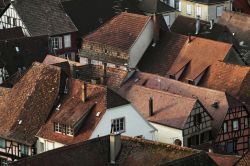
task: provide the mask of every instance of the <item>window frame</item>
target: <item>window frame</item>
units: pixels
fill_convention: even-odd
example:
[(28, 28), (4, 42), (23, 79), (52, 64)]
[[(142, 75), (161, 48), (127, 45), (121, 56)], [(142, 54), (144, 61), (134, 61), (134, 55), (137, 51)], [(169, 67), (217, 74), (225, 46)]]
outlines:
[[(125, 117), (121, 117), (119, 118), (111, 119), (111, 127), (111, 131), (114, 133), (122, 133), (126, 131), (126, 127), (125, 123), (126, 125), (126, 121)], [(121, 125), (120, 119), (121, 121), (123, 118), (123, 125)], [(122, 126), (123, 126), (121, 130), (120, 127)], [(112, 128), (113, 127), (114, 125), (114, 128)]]
[(201, 113), (197, 113), (193, 115), (193, 121), (195, 126), (197, 126), (201, 124), (202, 122), (202, 117)]
[(0, 142), (2, 140), (3, 141), (3, 145), (0, 144), (0, 148), (5, 149), (6, 147), (6, 140), (2, 138), (0, 138)]
[(22, 155), (27, 156), (29, 155), (29, 147), (26, 145), (22, 144), (21, 147), (21, 156), (24, 156)]
[[(200, 6), (196, 6), (196, 17), (200, 17), (201, 19), (202, 15), (202, 7)], [(200, 12), (200, 15), (197, 14)], [(201, 10), (198, 10), (199, 9)], [(198, 13), (198, 11), (199, 11), (199, 12)]]
[(51, 37), (51, 45), (53, 49), (62, 49), (62, 37)]
[[(238, 119), (233, 119), (232, 122), (232, 131), (236, 131), (240, 130), (240, 120)], [(234, 123), (235, 121), (239, 122), (236, 124), (238, 124), (238, 128), (236, 129), (234, 129)]]
[(249, 118), (248, 117), (244, 117), (244, 128), (247, 129), (249, 128)]
[[(192, 4), (187, 4), (187, 8), (186, 13), (188, 15), (192, 15)], [(190, 11), (189, 12), (189, 10), (190, 10)]]
[[(223, 132), (223, 133), (227, 133), (228, 131), (228, 121), (224, 121), (223, 124), (223, 130), (222, 128)], [(226, 127), (226, 131), (225, 132), (225, 127)], [(226, 125), (226, 126), (225, 126), (225, 125)]]
[[(223, 6), (216, 6), (216, 17), (221, 17), (223, 12)], [(218, 13), (218, 8), (221, 8), (221, 14), (219, 16)]]
[(74, 136), (74, 128), (70, 126), (66, 126), (66, 135), (70, 136)]
[[(64, 35), (64, 48), (71, 48), (71, 36), (69, 33), (68, 35)], [(66, 45), (66, 43), (67, 43), (67, 44)]]

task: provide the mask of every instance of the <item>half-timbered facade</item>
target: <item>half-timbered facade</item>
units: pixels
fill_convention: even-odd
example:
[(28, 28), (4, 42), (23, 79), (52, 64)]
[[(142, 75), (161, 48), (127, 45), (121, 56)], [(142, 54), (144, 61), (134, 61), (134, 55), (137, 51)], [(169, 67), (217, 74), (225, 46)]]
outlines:
[(241, 104), (230, 108), (229, 109), (215, 141), (215, 146), (217, 151), (220, 152), (243, 155), (242, 154), (245, 152), (250, 148), (250, 141), (249, 114), (246, 108), (243, 104)]
[(77, 39), (76, 35), (77, 29), (71, 20), (66, 14), (62, 8), (57, 0), (47, 1), (46, 2), (37, 0), (36, 1), (32, 0), (15, 0), (10, 3), (5, 9), (0, 17), (0, 29), (16, 27), (21, 27), (25, 35), (29, 37), (32, 36), (38, 36), (45, 35), (50, 36), (49, 41), (50, 48), (50, 52), (56, 55), (62, 55), (62, 57), (70, 59), (75, 60), (75, 55), (77, 51)]
[(211, 139), (212, 119), (211, 115), (207, 111), (199, 100), (185, 97), (162, 91), (156, 90), (142, 86), (136, 85), (141, 80), (137, 80), (135, 85), (133, 81), (129, 81), (123, 85), (119, 91), (119, 93), (133, 104), (137, 110), (141, 112), (144, 116), (158, 131), (156, 134), (156, 140), (160, 142), (174, 144), (191, 147), (192, 146), (210, 142)]
[[(159, 76), (145, 73), (138, 72), (130, 79), (130, 83), (142, 85), (148, 88), (165, 91), (183, 96), (190, 97), (195, 99), (199, 99), (205, 108), (206, 108), (213, 119), (212, 122), (212, 131), (210, 135), (212, 140), (212, 144), (217, 146), (211, 146), (215, 152), (237, 154), (241, 154), (249, 148), (249, 114), (246, 106), (241, 102), (239, 100), (224, 92), (195, 86), (187, 84), (171, 79), (164, 77)], [(197, 139), (193, 138), (195, 141), (198, 140), (198, 136)], [(208, 146), (206, 149), (210, 147)]]

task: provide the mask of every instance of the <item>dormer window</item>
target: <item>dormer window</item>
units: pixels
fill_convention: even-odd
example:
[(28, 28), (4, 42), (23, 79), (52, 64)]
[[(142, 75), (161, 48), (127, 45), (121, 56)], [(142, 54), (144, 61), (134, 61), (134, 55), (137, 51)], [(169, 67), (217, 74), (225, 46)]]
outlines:
[(111, 125), (111, 129), (112, 133), (118, 133), (125, 132), (125, 117), (122, 118), (112, 119)]
[(58, 123), (54, 123), (54, 130), (56, 133), (60, 133), (64, 135), (73, 136), (74, 136), (74, 131), (73, 127)]

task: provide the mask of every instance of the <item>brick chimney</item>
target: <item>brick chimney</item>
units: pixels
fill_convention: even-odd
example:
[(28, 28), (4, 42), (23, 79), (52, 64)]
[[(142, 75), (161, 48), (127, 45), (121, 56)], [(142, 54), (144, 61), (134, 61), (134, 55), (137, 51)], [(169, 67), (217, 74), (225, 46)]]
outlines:
[(149, 116), (153, 116), (153, 99), (154, 98), (150, 97), (149, 102)]
[(160, 26), (159, 23), (159, 16), (155, 14), (152, 16), (153, 26), (153, 45), (156, 45), (157, 41), (158, 43), (159, 37)]
[(110, 136), (110, 162), (111, 164), (115, 164), (116, 163), (116, 159), (121, 149), (121, 137), (120, 133), (118, 134), (111, 133)]
[(82, 86), (82, 101), (84, 101), (84, 103), (87, 99), (87, 85), (85, 81), (84, 84)]

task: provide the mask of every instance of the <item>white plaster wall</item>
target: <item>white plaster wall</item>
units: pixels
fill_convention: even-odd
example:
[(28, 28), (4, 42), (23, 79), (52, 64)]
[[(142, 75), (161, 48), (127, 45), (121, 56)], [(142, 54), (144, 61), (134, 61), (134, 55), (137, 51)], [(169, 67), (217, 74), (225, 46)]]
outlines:
[[(18, 27), (16, 26), (22, 27), (23, 32), (26, 36), (30, 36), (30, 35), (26, 27), (21, 19), (13, 6), (14, 5), (10, 5), (9, 7), (0, 18), (0, 29), (3, 29), (3, 27), (7, 28)], [(11, 21), (9, 25), (7, 22), (7, 16), (10, 17), (11, 17)], [(16, 18), (17, 22), (16, 20), (17, 23), (14, 27), (13, 23), (13, 18)]]
[(150, 123), (159, 131), (155, 132), (155, 137), (156, 141), (164, 143), (173, 144), (176, 139), (178, 139), (182, 141), (182, 147), (183, 145), (183, 137), (182, 130), (177, 129), (162, 125), (150, 122)]
[(150, 140), (154, 140), (154, 128), (149, 124), (147, 120), (144, 119), (140, 113), (136, 111), (134, 107), (130, 104), (126, 105), (108, 109), (106, 112), (103, 116), (101, 120), (93, 132), (90, 138), (90, 139), (95, 138), (99, 136), (104, 136), (110, 134), (111, 128), (111, 120), (113, 119), (125, 117), (125, 132), (121, 134), (123, 135), (133, 137), (141, 135), (146, 139)]
[(129, 58), (130, 56), (129, 63), (129, 67), (131, 68), (135, 68), (137, 64), (141, 58), (148, 47), (150, 45), (153, 38), (153, 24), (152, 19), (151, 19), (146, 26), (137, 40), (132, 47), (129, 52)]
[[(37, 145), (36, 143), (37, 152), (38, 154), (44, 152), (46, 151), (46, 147), (45, 149), (47, 139), (46, 139), (39, 137), (38, 136)], [(64, 146), (66, 145), (60, 143), (49, 140), (47, 140), (54, 143), (54, 149)], [(43, 148), (39, 145), (42, 145), (39, 143), (43, 143), (44, 147)], [(44, 151), (43, 150), (44, 148)]]

